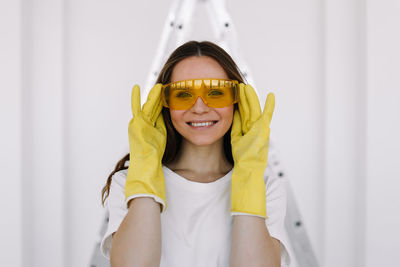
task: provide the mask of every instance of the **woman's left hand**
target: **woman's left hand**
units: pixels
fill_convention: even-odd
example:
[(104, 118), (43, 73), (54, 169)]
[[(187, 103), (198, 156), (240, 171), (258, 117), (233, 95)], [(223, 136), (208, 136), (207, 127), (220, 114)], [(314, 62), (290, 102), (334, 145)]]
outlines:
[(239, 86), (239, 111), (235, 110), (231, 134), (232, 153), (234, 161), (234, 168), (231, 181), (231, 209), (232, 215), (243, 214), (250, 214), (267, 218), (266, 209), (266, 193), (264, 179), (264, 174), (267, 164), (269, 144), (270, 124), (275, 104), (275, 98), (273, 93), (269, 93), (266, 100), (264, 111), (262, 113), (257, 95), (252, 86), (241, 83)]

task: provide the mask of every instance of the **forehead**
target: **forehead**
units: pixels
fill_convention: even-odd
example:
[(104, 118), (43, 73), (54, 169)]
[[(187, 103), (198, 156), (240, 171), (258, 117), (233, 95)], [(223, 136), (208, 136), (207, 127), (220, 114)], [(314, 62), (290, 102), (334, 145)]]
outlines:
[(183, 80), (202, 78), (210, 78), (229, 79), (226, 73), (219, 63), (214, 59), (210, 57), (206, 56), (192, 56), (194, 57), (189, 57), (183, 60), (176, 64), (172, 72), (171, 78), (171, 82)]

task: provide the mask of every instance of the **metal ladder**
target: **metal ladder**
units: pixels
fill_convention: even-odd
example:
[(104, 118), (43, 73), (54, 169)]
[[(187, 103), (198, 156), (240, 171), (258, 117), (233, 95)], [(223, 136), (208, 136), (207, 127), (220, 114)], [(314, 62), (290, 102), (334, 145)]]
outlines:
[[(199, 4), (203, 4), (207, 11), (212, 25), (215, 42), (229, 53), (241, 70), (246, 81), (257, 88), (250, 74), (248, 67), (239, 55), (236, 31), (232, 20), (225, 7), (225, 0), (174, 0), (165, 23), (160, 42), (146, 83), (145, 92), (141, 97), (141, 103), (145, 103), (146, 98), (151, 88), (154, 84), (158, 76), (160, 69), (174, 49), (188, 40), (188, 36), (192, 28), (190, 23), (195, 9)], [(294, 197), (293, 192), (287, 180), (287, 176), (277, 151), (272, 140), (270, 140), (268, 164), (271, 168), (273, 175), (281, 179), (285, 179), (287, 188), (287, 211), (285, 223), (285, 227), (290, 243), (289, 251), (299, 267), (317, 267), (319, 266), (306, 231), (304, 221), (303, 221)], [(100, 242), (106, 231), (108, 223), (108, 216), (106, 213), (99, 235), (99, 239), (96, 244), (93, 252), (90, 264), (91, 267), (110, 267), (109, 261), (101, 255), (100, 248)]]

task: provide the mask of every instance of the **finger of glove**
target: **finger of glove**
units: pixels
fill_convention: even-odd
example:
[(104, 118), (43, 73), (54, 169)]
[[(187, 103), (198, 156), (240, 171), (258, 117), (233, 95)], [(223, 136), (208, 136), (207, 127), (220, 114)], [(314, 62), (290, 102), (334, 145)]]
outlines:
[(250, 128), (253, 123), (259, 119), (261, 115), (261, 111), (260, 102), (258, 98), (257, 94), (255, 90), (252, 86), (248, 84), (245, 89), (246, 97), (248, 104), (250, 108), (249, 123), (250, 124), (249, 127)]
[(151, 89), (147, 98), (147, 101), (144, 103), (142, 111), (144, 116), (148, 118), (152, 123), (156, 123), (155, 122), (162, 109), (161, 98), (161, 94), (162, 84), (157, 83), (152, 89)]
[(250, 108), (246, 97), (245, 88), (245, 84), (241, 83), (239, 85), (239, 99), (238, 103), (239, 113), (241, 118), (241, 122), (243, 134), (247, 133), (248, 131), (248, 123), (250, 115)]
[(269, 93), (266, 100), (264, 109), (263, 113), (263, 117), (265, 121), (266, 121), (268, 126), (269, 126), (272, 119), (273, 111), (274, 113), (275, 103), (275, 97), (273, 93)]
[(141, 109), (140, 98), (140, 88), (138, 85), (134, 85), (133, 90), (132, 88), (131, 101), (131, 108), (133, 117), (135, 117), (139, 115)]
[(163, 117), (161, 113), (160, 113), (157, 119), (156, 120), (155, 127), (166, 136), (166, 129)]
[(233, 120), (231, 132), (231, 139), (234, 140), (239, 136), (242, 136), (242, 125), (241, 118), (239, 112), (240, 111), (235, 110), (233, 118)]

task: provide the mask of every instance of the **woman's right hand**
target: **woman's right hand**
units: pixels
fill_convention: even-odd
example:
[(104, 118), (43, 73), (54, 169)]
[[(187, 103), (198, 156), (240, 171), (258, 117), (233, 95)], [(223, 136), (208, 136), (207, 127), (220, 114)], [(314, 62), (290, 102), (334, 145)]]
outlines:
[(161, 111), (162, 110), (161, 93), (162, 84), (156, 84), (150, 91), (146, 102), (141, 110), (140, 95), (140, 89), (138, 85), (135, 85), (132, 90), (132, 97), (131, 101), (133, 118), (130, 121), (128, 130), (130, 150), (130, 158), (127, 178), (125, 188), (125, 201), (127, 205), (131, 199), (138, 197), (151, 197), (161, 205), (161, 211), (166, 210), (165, 189), (165, 184), (163, 170), (161, 161), (165, 150), (166, 142), (166, 129)]

